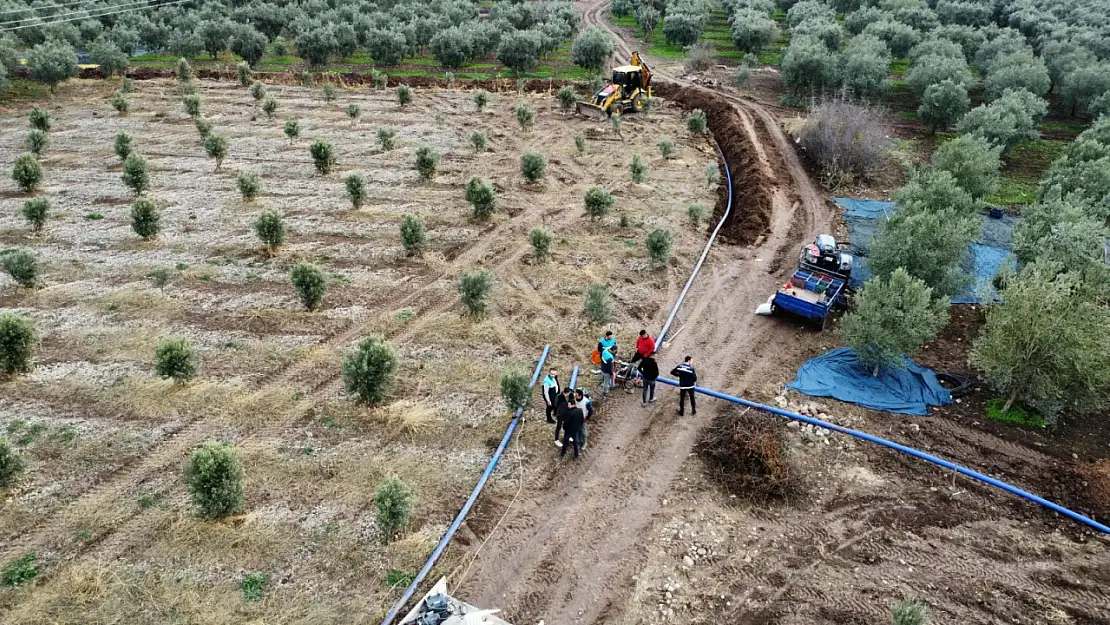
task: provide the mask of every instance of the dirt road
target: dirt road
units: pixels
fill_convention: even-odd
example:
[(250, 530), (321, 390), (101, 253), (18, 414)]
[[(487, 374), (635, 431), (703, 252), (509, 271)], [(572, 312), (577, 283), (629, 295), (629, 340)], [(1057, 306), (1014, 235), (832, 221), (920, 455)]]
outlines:
[[(524, 493), (534, 493), (513, 507), (473, 563), (458, 592), (477, 605), (502, 608), (511, 623), (593, 623), (603, 619), (629, 595), (646, 554), (642, 541), (662, 500), (691, 451), (697, 432), (711, 419), (718, 406), (704, 400), (697, 416), (676, 417), (674, 392), (664, 390), (660, 402), (645, 410), (635, 397), (618, 393), (601, 407), (601, 416), (591, 433), (589, 453), (577, 464), (548, 465), (535, 471), (524, 486)], [(661, 365), (668, 370), (686, 354), (694, 355), (701, 385), (737, 391), (756, 379), (760, 371), (790, 356), (792, 329), (750, 314), (783, 276), (784, 268), (774, 272), (774, 258), (791, 254), (804, 240), (829, 227), (833, 215), (806, 174), (772, 118), (758, 106), (737, 98), (731, 102), (759, 156), (760, 172), (771, 189), (772, 209), (770, 231), (757, 247), (715, 249), (686, 302), (675, 327), (685, 327), (661, 356)], [(606, 25), (602, 15), (606, 2), (593, 2), (584, 8), (585, 25)], [(632, 50), (620, 40), (616, 56), (627, 59)], [(633, 329), (624, 327), (621, 338), (629, 342)], [(668, 311), (662, 309), (655, 320), (660, 326)], [(741, 208), (746, 200), (742, 194), (733, 200)]]

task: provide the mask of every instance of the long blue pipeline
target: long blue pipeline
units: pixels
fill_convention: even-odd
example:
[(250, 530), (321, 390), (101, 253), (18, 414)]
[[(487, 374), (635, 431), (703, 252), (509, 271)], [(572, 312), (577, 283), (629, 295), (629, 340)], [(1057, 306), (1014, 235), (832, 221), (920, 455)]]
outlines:
[(732, 181), (729, 166), (719, 145), (716, 145), (717, 150), (726, 175), (727, 203), (721, 219), (711, 234), (699, 259), (694, 267), (662, 329), (656, 339), (656, 344), (661, 346), (670, 329), (681, 306), (688, 292), (704, 263), (717, 236), (730, 214), (733, 203)]
[[(474, 504), (502, 457), (503, 453), (520, 421), (524, 408), (518, 408), (514, 413), (513, 417), (498, 447), (470, 496), (434, 550), (424, 566), (409, 585), (403, 595), (393, 606), (382, 621), (382, 625), (390, 625), (414, 594), (418, 586), (422, 583), (442, 554)], [(530, 390), (535, 386), (552, 346), (546, 345), (543, 349), (529, 383)]]
[[(738, 397), (695, 386), (695, 392), (712, 397), (824, 428), (896, 450), (956, 472), (1031, 501), (1106, 534), (1110, 534), (1110, 527), (1017, 487), (939, 457), (869, 434), (782, 409), (754, 402)], [(673, 386), (679, 386), (677, 381), (660, 377), (656, 381)]]

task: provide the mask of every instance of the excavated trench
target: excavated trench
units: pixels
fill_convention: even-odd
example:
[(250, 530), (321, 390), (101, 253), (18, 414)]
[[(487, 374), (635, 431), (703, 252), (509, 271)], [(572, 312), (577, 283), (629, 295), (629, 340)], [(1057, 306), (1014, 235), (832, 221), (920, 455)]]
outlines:
[[(701, 109), (706, 115), (708, 125), (722, 152), (731, 172), (733, 203), (732, 210), (719, 235), (719, 240), (736, 244), (750, 244), (769, 231), (772, 209), (772, 191), (770, 183), (761, 171), (751, 137), (745, 129), (735, 109), (725, 98), (713, 91), (700, 87), (682, 87), (673, 83), (661, 81), (655, 87), (656, 93), (690, 110)], [(727, 191), (723, 185), (719, 189), (714, 218), (719, 221), (727, 205)]]

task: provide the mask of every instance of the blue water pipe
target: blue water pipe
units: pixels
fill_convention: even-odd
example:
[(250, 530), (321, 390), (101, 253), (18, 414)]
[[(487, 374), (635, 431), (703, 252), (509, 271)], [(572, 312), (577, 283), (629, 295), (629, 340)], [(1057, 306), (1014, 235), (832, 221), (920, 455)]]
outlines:
[[(986, 475), (930, 454), (869, 434), (782, 409), (754, 402), (738, 397), (695, 386), (695, 391), (705, 395), (794, 420), (811, 424), (896, 450), (945, 468), (1031, 501), (1106, 534), (1110, 534), (1110, 527), (1019, 488)], [(679, 386), (677, 381), (660, 377), (656, 381), (673, 386)]]
[(577, 388), (576, 383), (579, 371), (579, 365), (574, 365), (570, 376), (569, 383), (569, 387), (573, 389)]
[[(409, 585), (403, 595), (393, 606), (382, 621), (382, 625), (390, 625), (410, 599), (431, 570), (468, 514), (502, 457), (503, 453), (520, 421), (524, 408), (518, 408), (515, 413), (498, 447), (470, 496), (434, 550), (424, 566)], [(551, 349), (551, 345), (545, 345), (529, 383), (530, 390), (535, 386)]]
[(688, 292), (704, 263), (717, 236), (730, 214), (733, 203), (732, 179), (728, 164), (719, 145), (716, 145), (717, 150), (726, 175), (727, 201), (722, 217), (710, 236), (697, 263), (694, 267), (661, 331), (655, 340), (657, 345), (661, 347), (664, 340), (670, 330), (672, 324)]

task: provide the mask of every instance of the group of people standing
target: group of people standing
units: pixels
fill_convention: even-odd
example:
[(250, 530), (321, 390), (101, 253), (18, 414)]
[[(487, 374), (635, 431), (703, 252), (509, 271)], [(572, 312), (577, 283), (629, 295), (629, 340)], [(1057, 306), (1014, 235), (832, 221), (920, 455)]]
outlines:
[[(594, 405), (585, 388), (572, 389), (568, 386), (561, 389), (556, 370), (551, 368), (543, 381), (543, 394), (545, 402), (547, 423), (555, 424), (555, 445), (561, 448), (560, 457), (565, 457), (567, 450), (573, 447), (575, 460), (579, 459), (580, 451), (586, 448), (587, 426), (594, 413)], [(655, 390), (660, 371), (655, 357), (657, 353), (655, 341), (645, 330), (641, 330), (637, 339), (635, 353), (631, 359), (628, 375), (638, 375), (642, 381), (642, 407), (655, 402)], [(598, 342), (594, 362), (599, 360), (602, 396), (607, 397), (615, 383), (618, 364), (617, 353), (617, 343), (612, 331), (607, 331)], [(697, 379), (691, 356), (686, 356), (683, 362), (675, 367), (669, 374), (678, 378), (680, 391), (679, 417), (684, 415), (686, 398), (689, 397), (692, 414), (696, 415), (695, 387)], [(631, 370), (631, 366), (635, 366), (635, 374)]]
[[(556, 370), (551, 368), (543, 381), (543, 390), (546, 407), (546, 418), (548, 423), (555, 424), (555, 445), (561, 448), (560, 457), (564, 457), (568, 449), (573, 447), (575, 460), (579, 459), (580, 451), (586, 449), (587, 439), (587, 424), (594, 414), (594, 407), (587, 390), (581, 388), (573, 389), (568, 386), (561, 389)], [(560, 441), (560, 431), (563, 435)]]

